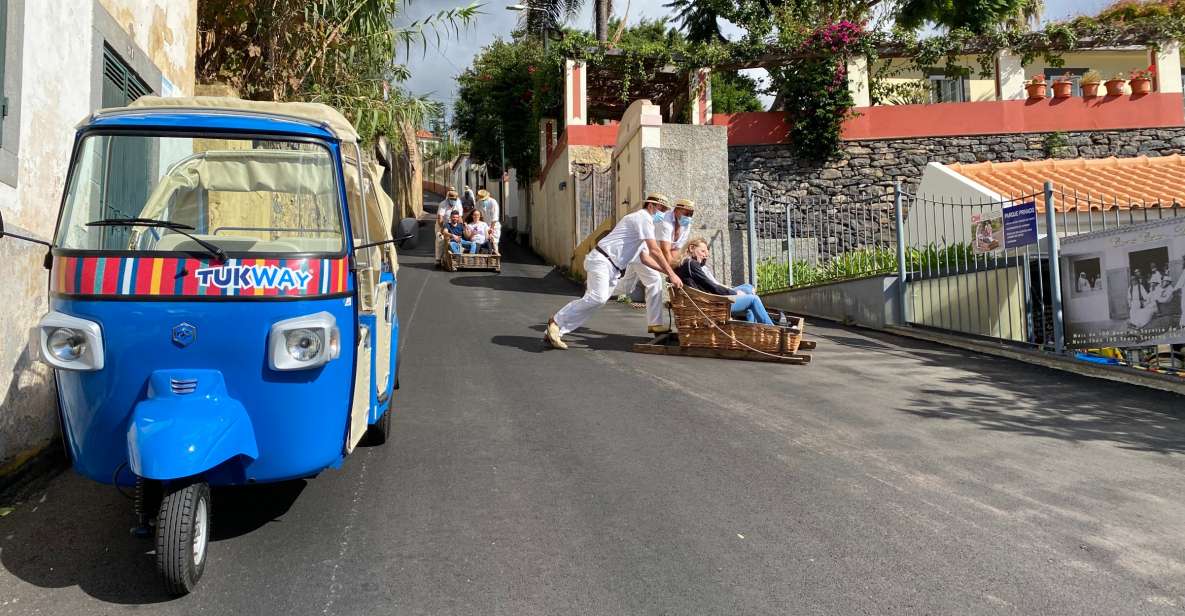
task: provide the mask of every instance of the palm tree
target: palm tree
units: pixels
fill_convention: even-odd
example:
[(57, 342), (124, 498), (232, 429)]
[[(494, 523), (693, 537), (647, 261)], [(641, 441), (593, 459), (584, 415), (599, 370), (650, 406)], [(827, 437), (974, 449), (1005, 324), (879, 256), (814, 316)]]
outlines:
[[(523, 15), (523, 24), (528, 32), (544, 35), (549, 31), (561, 30), (564, 22), (568, 19), (579, 14), (584, 5), (584, 0), (527, 0), (525, 3), (528, 8)], [(609, 20), (613, 9), (612, 0), (594, 0), (595, 31), (597, 40), (603, 43), (608, 41)]]
[(689, 41), (698, 43), (719, 42), (726, 42), (717, 22), (718, 15), (713, 7), (708, 3), (696, 0), (673, 0), (663, 6), (675, 12), (675, 16), (686, 36)]

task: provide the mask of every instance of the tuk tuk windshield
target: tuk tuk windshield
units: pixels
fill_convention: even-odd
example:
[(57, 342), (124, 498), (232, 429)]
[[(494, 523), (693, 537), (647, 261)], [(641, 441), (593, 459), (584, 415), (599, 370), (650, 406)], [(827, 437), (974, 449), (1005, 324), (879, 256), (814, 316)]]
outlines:
[(343, 251), (343, 228), (335, 168), (328, 148), (312, 143), (283, 141), (106, 134), (84, 137), (71, 173), (56, 243), (59, 248), (82, 250), (162, 252), (186, 251), (264, 254), (339, 253)]

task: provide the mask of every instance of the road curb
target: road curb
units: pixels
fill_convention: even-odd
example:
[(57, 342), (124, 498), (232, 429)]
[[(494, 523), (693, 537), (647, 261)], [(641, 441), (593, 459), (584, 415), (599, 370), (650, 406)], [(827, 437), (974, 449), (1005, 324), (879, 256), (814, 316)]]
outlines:
[(70, 467), (61, 440), (55, 439), (39, 448), (27, 451), (17, 456), (0, 470), (0, 506), (8, 506), (26, 499), (29, 495), (43, 487), (53, 478)]
[(888, 326), (881, 331), (895, 335), (944, 345), (994, 356), (1011, 359), (1092, 378), (1096, 378), (1185, 395), (1185, 382), (1180, 379), (1121, 366), (1102, 366), (1041, 352), (1014, 348), (1007, 345), (979, 341), (923, 330), (898, 326)]

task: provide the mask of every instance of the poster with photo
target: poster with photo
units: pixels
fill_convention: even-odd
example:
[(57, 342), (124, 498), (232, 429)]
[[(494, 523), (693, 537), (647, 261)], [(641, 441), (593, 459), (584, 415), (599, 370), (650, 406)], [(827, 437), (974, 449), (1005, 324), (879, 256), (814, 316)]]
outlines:
[(985, 254), (994, 252), (1004, 247), (1004, 226), (1002, 212), (990, 212), (979, 214), (971, 214), (971, 231), (975, 254)]
[(1185, 343), (1185, 218), (1174, 218), (1117, 229), (1061, 239), (1062, 283), (1067, 345), (1074, 348), (1127, 347)]

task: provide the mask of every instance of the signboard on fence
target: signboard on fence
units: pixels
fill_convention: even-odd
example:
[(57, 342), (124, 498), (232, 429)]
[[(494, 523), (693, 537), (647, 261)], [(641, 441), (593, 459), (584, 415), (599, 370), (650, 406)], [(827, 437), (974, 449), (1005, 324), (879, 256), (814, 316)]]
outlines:
[(1063, 263), (1061, 271), (1067, 345), (1076, 348), (1127, 347), (1185, 343), (1185, 218), (1172, 218), (1149, 223), (1061, 239)]
[(1004, 247), (1004, 226), (1001, 212), (989, 212), (980, 214), (972, 214), (971, 220), (974, 254), (985, 254), (994, 252)]
[(988, 212), (971, 215), (971, 233), (974, 254), (986, 254), (1005, 249), (1019, 248), (1038, 242), (1038, 232), (1035, 202), (1028, 202), (1003, 208), (1003, 211)]
[(1018, 248), (1036, 243), (1038, 239), (1037, 212), (1036, 202), (1028, 202), (1003, 208), (1003, 228), (1004, 244), (1006, 248)]

